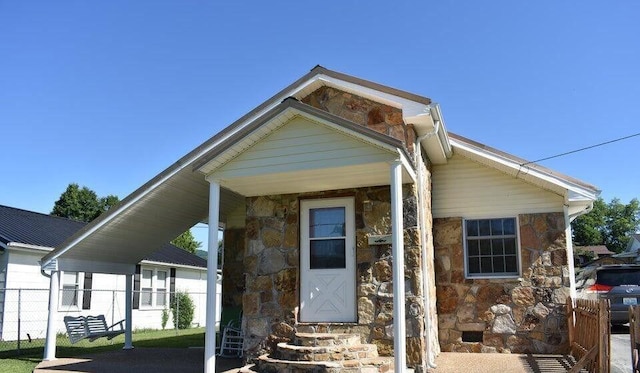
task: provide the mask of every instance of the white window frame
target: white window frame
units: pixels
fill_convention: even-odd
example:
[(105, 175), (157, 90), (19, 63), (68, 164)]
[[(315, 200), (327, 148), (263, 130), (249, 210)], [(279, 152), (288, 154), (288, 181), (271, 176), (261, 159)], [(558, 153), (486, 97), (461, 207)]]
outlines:
[[(77, 310), (81, 310), (82, 306), (83, 294), (83, 286), (84, 272), (64, 271), (60, 271), (60, 286), (59, 309), (66, 311)], [(68, 285), (75, 286), (76, 300), (76, 304), (63, 304), (64, 297), (66, 291), (71, 291), (71, 289), (65, 291), (65, 286), (70, 286)], [(74, 273), (76, 279), (75, 284), (65, 283), (67, 275)]]
[[(521, 277), (521, 257), (519, 220), (517, 216), (500, 216), (496, 217), (481, 217), (467, 218), (462, 220), (463, 236), (464, 258), (464, 264), (465, 278), (470, 279), (512, 279)], [(467, 221), (492, 220), (494, 219), (513, 219), (515, 227), (515, 248), (517, 272), (515, 273), (499, 273), (495, 274), (489, 273), (470, 273), (468, 259), (469, 256), (468, 251), (467, 226)], [(489, 239), (490, 236), (484, 236)]]
[[(140, 284), (139, 309), (144, 309), (148, 310), (153, 309), (162, 309), (169, 306), (169, 302), (170, 270), (166, 268), (142, 266), (140, 272)], [(144, 271), (151, 271), (151, 286), (146, 286), (143, 275)], [(159, 287), (158, 274), (160, 271), (165, 273), (164, 287)], [(144, 289), (150, 289), (151, 294), (150, 297), (150, 304), (143, 303), (143, 293), (150, 291)], [(164, 303), (159, 305), (158, 301), (158, 290), (164, 290)]]

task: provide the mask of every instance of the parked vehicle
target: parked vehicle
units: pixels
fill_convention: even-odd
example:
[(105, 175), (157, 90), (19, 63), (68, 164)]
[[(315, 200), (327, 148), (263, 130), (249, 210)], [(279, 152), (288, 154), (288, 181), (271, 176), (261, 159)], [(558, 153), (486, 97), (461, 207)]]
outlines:
[(592, 269), (587, 269), (576, 276), (576, 282), (580, 297), (588, 299), (609, 299), (611, 307), (611, 325), (618, 325), (628, 323), (628, 314), (629, 306), (640, 304), (640, 265), (630, 264), (623, 264), (619, 265), (605, 265)]

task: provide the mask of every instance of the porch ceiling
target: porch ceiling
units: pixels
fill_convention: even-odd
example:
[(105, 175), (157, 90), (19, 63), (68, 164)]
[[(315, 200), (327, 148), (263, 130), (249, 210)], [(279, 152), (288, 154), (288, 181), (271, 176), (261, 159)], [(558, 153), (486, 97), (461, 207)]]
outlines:
[[(366, 164), (299, 171), (239, 177), (224, 180), (221, 185), (240, 194), (247, 196), (270, 195), (313, 192), (351, 188), (384, 185), (390, 185), (390, 162), (377, 162)], [(409, 183), (413, 181), (412, 176), (403, 167), (403, 183)]]
[[(117, 214), (104, 214), (81, 230), (61, 246), (66, 249), (62, 256), (59, 249), (45, 256), (41, 263), (45, 263), (57, 253), (58, 269), (63, 270), (111, 273), (126, 273), (131, 271), (132, 265), (137, 263), (183, 232), (197, 223), (205, 220), (208, 215), (209, 184), (200, 173), (194, 173), (190, 168), (184, 168), (168, 180), (158, 185), (146, 194), (139, 196), (134, 193), (115, 208), (119, 210)], [(221, 188), (221, 220), (224, 221), (226, 215), (239, 205), (244, 205), (244, 198), (225, 188)]]

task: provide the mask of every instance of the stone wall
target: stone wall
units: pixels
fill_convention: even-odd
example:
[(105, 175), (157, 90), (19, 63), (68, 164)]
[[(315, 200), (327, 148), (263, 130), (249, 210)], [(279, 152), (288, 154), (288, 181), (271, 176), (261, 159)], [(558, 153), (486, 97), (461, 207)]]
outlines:
[(224, 230), (224, 236), (223, 240), (224, 246), (224, 255), (222, 303), (223, 307), (242, 307), (242, 295), (244, 292), (244, 284), (245, 286), (244, 275), (243, 262), (245, 250), (245, 228), (229, 228)]
[[(422, 187), (422, 204), (420, 207), (423, 223), (418, 225), (423, 225), (424, 230), (422, 239), (424, 239), (423, 250), (425, 257), (423, 260), (426, 276), (425, 293), (427, 300), (424, 304), (427, 308), (428, 321), (430, 325), (426, 326), (428, 334), (427, 348), (424, 349), (425, 354), (424, 358), (425, 362), (429, 356), (433, 360), (440, 352), (440, 347), (438, 339), (438, 319), (436, 303), (436, 292), (435, 271), (434, 267), (435, 255), (433, 235), (432, 197), (431, 170), (427, 160), (423, 159), (418, 166), (421, 170), (420, 176)], [(432, 360), (431, 365), (436, 364)]]
[[(476, 352), (553, 353), (565, 353), (568, 347), (567, 325), (565, 304), (570, 288), (567, 259), (564, 218), (562, 213), (524, 214), (518, 216), (519, 226), (520, 256), (522, 272), (520, 278), (508, 279), (465, 279), (462, 218), (434, 219), (434, 242), (436, 253), (436, 278), (440, 344), (443, 351)], [(467, 340), (479, 340), (476, 342), (467, 342), (462, 339), (466, 336)]]
[[(246, 240), (247, 246), (244, 256), (245, 290), (243, 297), (245, 336), (247, 355), (251, 358), (274, 349), (276, 342), (289, 340), (295, 331), (308, 332), (345, 332), (360, 333), (363, 342), (376, 344), (382, 355), (393, 355), (393, 313), (392, 258), (390, 245), (382, 246), (368, 246), (368, 236), (372, 234), (390, 234), (390, 189), (386, 186), (316, 193), (267, 196), (247, 198)], [(328, 198), (354, 195), (356, 217), (357, 323), (321, 324), (296, 324), (295, 314), (299, 301), (299, 200), (309, 198)], [(407, 321), (407, 351), (409, 364), (419, 369), (424, 363), (424, 311), (422, 293), (422, 260), (420, 246), (420, 234), (417, 224), (417, 204), (416, 191), (412, 185), (404, 185), (403, 191), (405, 258), (405, 273)]]
[(391, 107), (353, 94), (341, 91), (334, 88), (324, 86), (320, 88), (301, 100), (304, 103), (358, 124), (365, 126), (371, 129), (402, 141), (405, 145), (410, 154), (413, 154), (416, 135), (412, 125), (407, 125), (403, 122), (402, 109)]

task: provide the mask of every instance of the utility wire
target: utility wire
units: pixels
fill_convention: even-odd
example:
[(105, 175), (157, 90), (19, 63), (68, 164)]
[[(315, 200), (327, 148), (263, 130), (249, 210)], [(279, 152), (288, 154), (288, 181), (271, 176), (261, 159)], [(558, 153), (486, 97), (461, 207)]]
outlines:
[(630, 135), (612, 140), (597, 144), (578, 149), (559, 154), (536, 160), (527, 162), (520, 165), (520, 166), (524, 166), (529, 164), (536, 163), (547, 160), (552, 159), (571, 154), (587, 150), (598, 147), (617, 142), (631, 138), (635, 137), (640, 136), (640, 133), (636, 133), (631, 135)]

